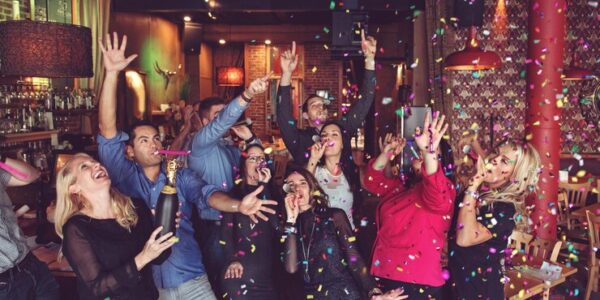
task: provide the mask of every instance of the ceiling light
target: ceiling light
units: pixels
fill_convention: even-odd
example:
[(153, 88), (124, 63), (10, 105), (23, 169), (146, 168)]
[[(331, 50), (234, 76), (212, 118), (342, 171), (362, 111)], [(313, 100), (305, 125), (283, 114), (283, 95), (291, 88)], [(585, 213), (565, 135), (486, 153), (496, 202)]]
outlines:
[(218, 43), (219, 41), (219, 44), (223, 45), (226, 44), (226, 40), (224, 39), (219, 39)]
[(266, 45), (270, 45), (271, 44), (271, 40), (270, 39), (266, 39), (265, 42)]
[(184, 16), (183, 19), (185, 22), (190, 22), (191, 21), (191, 17), (189, 16)]
[(494, 51), (485, 51), (480, 48), (476, 35), (477, 35), (477, 30), (475, 26), (471, 26), (469, 30), (469, 37), (463, 50), (450, 54), (445, 60), (445, 70), (462, 71), (467, 71), (486, 70), (499, 68), (502, 64), (499, 56)]

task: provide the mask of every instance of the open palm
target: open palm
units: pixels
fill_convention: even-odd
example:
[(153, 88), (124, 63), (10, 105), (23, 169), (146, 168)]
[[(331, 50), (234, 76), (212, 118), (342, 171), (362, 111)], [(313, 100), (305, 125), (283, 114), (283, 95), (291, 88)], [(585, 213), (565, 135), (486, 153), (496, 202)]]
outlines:
[(117, 72), (121, 71), (127, 67), (131, 61), (133, 61), (137, 56), (137, 54), (134, 54), (126, 58), (124, 54), (127, 43), (127, 36), (124, 34), (120, 47), (119, 46), (118, 33), (114, 32), (112, 42), (111, 41), (110, 34), (107, 34), (106, 37), (105, 45), (103, 44), (102, 39), (99, 39), (99, 45), (101, 50), (103, 54), (103, 58), (104, 66), (107, 72)]
[(431, 153), (435, 152), (438, 149), (440, 142), (448, 127), (448, 124), (443, 122), (446, 120), (444, 115), (440, 116), (439, 112), (435, 112), (432, 121), (429, 113), (426, 114), (423, 129), (417, 128), (415, 135), (415, 141), (421, 151), (428, 151)]
[(361, 32), (361, 46), (364, 56), (369, 58), (373, 58), (375, 55), (377, 47), (377, 42), (374, 37), (370, 36), (366, 37), (363, 29)]

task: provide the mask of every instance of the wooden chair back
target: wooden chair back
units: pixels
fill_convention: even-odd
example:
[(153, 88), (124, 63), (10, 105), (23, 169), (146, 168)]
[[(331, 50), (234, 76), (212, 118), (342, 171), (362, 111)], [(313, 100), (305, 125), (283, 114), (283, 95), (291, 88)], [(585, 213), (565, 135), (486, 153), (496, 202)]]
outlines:
[(560, 188), (567, 192), (567, 197), (568, 207), (570, 210), (578, 208), (584, 207), (586, 203), (587, 197), (591, 187), (591, 182), (588, 181), (583, 183), (559, 183)]
[(526, 253), (527, 252), (529, 243), (533, 240), (533, 236), (530, 234), (520, 231), (514, 230), (508, 240), (508, 245), (512, 248), (519, 251), (519, 252)]
[(537, 237), (529, 244), (528, 253), (534, 257), (552, 262), (556, 262), (562, 245), (562, 241), (558, 241), (548, 240)]

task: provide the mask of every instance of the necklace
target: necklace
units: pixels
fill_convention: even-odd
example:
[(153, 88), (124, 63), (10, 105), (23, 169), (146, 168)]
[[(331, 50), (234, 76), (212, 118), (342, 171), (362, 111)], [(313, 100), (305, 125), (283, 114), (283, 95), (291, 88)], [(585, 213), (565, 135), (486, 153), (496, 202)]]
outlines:
[[(308, 245), (305, 250), (304, 238), (304, 234), (301, 235), (301, 239), (300, 240), (303, 253), (304, 257), (303, 263), (304, 267), (304, 281), (307, 283), (311, 282), (310, 281), (309, 268), (309, 259), (311, 247), (313, 240), (314, 233), (316, 222), (316, 217), (317, 216), (313, 217), (313, 222), (311, 231), (308, 243)], [(304, 227), (302, 223), (302, 227), (301, 225), (300, 227), (302, 231)]]

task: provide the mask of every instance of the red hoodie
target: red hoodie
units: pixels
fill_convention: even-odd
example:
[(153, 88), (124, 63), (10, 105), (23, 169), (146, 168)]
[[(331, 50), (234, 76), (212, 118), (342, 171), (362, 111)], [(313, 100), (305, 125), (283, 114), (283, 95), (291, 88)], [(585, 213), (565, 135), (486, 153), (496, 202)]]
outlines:
[(372, 275), (396, 281), (439, 287), (443, 285), (447, 275), (442, 274), (441, 255), (446, 239), (446, 235), (450, 226), (456, 193), (452, 183), (445, 175), (441, 167), (434, 174), (427, 176), (423, 166), (422, 181), (407, 190), (399, 178), (386, 178), (383, 171), (374, 171), (373, 164), (376, 159), (372, 159), (364, 176), (364, 182), (367, 190), (381, 197), (376, 214), (376, 220), (378, 229), (377, 236), (373, 250), (373, 260), (371, 268)]

